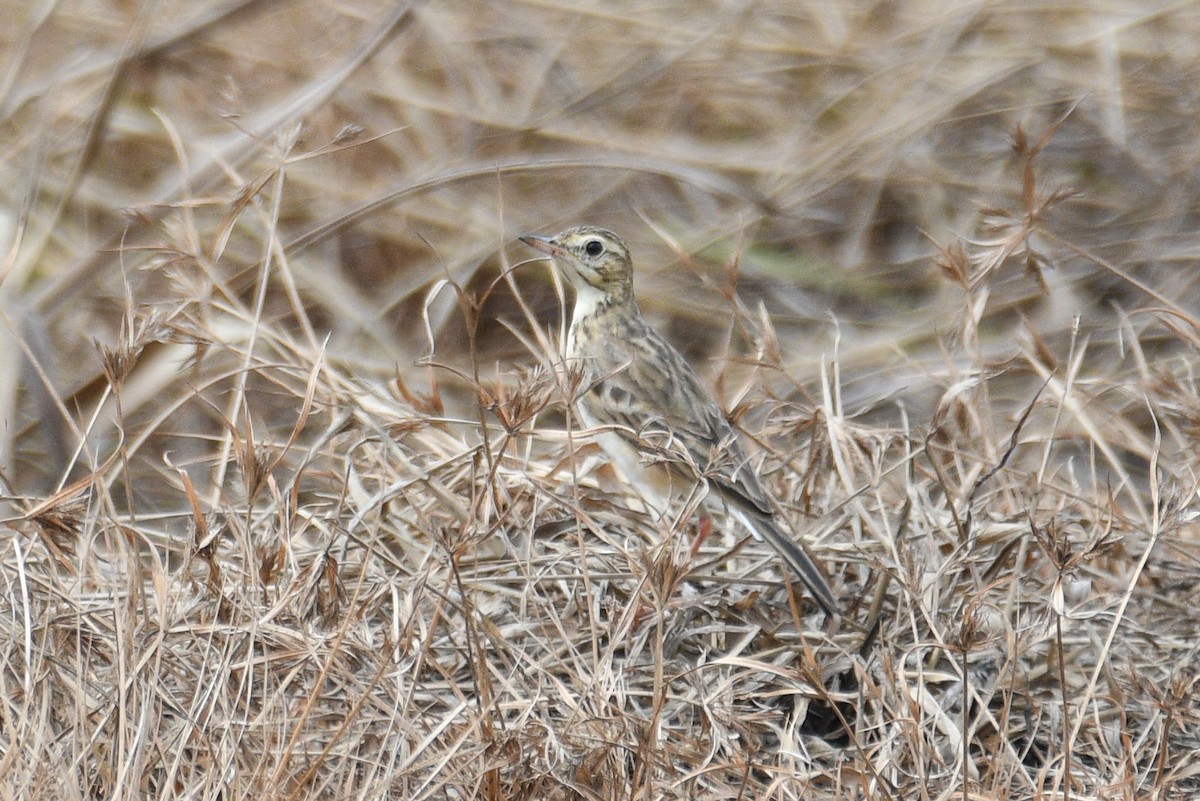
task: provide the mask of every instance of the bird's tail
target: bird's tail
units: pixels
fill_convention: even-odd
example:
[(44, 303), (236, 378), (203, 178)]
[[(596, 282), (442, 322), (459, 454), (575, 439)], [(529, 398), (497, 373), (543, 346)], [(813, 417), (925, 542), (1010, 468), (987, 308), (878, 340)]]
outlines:
[(798, 542), (781, 529), (771, 516), (744, 509), (731, 504), (731, 510), (740, 521), (758, 538), (764, 540), (776, 551), (791, 570), (802, 582), (823, 610), (832, 617), (838, 617), (837, 601), (823, 573), (801, 543)]

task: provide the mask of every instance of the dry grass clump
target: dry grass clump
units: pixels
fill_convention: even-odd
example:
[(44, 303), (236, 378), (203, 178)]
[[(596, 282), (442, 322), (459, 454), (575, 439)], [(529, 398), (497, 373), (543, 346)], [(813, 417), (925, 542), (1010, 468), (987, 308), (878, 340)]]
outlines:
[[(1186, 799), (1200, 792), (1197, 456), (1197, 101), (1200, 19), (1187, 4), (634, 4), (246, 3), (10, 4), (0, 9), (3, 261), (0, 265), (0, 798), (973, 799)], [(559, 360), (564, 290), (512, 237), (586, 221), (617, 229), (634, 248), (642, 306), (698, 364), (756, 450), (787, 518), (826, 564), (845, 611), (835, 626), (791, 589), (769, 550), (682, 499), (675, 519), (651, 519), (568, 413), (575, 379)]]

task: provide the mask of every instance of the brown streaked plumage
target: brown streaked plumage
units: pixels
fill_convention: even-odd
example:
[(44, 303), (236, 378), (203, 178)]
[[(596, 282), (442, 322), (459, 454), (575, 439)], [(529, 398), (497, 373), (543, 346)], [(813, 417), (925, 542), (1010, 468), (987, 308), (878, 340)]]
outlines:
[[(521, 241), (548, 255), (575, 290), (576, 300), (566, 350), (566, 358), (578, 361), (583, 372), (583, 391), (576, 404), (580, 419), (589, 427), (604, 429), (597, 436), (602, 447), (645, 499), (661, 513), (667, 510), (673, 490), (695, 485), (697, 479), (705, 481), (730, 512), (754, 534), (774, 548), (829, 615), (837, 616), (836, 600), (822, 572), (802, 546), (778, 526), (773, 501), (763, 487), (737, 435), (688, 362), (643, 318), (633, 295), (632, 262), (624, 243), (609, 230), (581, 225), (550, 237), (522, 236)], [(672, 471), (655, 470), (643, 457), (648, 451), (667, 455)]]

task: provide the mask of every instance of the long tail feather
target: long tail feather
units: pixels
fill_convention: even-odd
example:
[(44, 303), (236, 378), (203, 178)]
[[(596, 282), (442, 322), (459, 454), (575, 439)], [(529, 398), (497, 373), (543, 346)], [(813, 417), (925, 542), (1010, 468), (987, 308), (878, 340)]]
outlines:
[(824, 575), (800, 543), (795, 540), (780, 528), (770, 516), (756, 513), (731, 505), (731, 510), (735, 515), (756, 537), (765, 541), (772, 546), (792, 571), (802, 582), (825, 612), (834, 618), (838, 617), (837, 601)]

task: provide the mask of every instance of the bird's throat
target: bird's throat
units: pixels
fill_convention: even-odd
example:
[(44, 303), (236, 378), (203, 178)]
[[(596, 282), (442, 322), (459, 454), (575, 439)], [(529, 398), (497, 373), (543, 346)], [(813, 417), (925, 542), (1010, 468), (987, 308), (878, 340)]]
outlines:
[(567, 344), (566, 353), (569, 357), (579, 356), (582, 341), (595, 342), (611, 341), (611, 337), (620, 336), (620, 332), (612, 329), (619, 328), (622, 321), (626, 324), (641, 320), (640, 312), (631, 295), (603, 292), (591, 286), (577, 289)]

